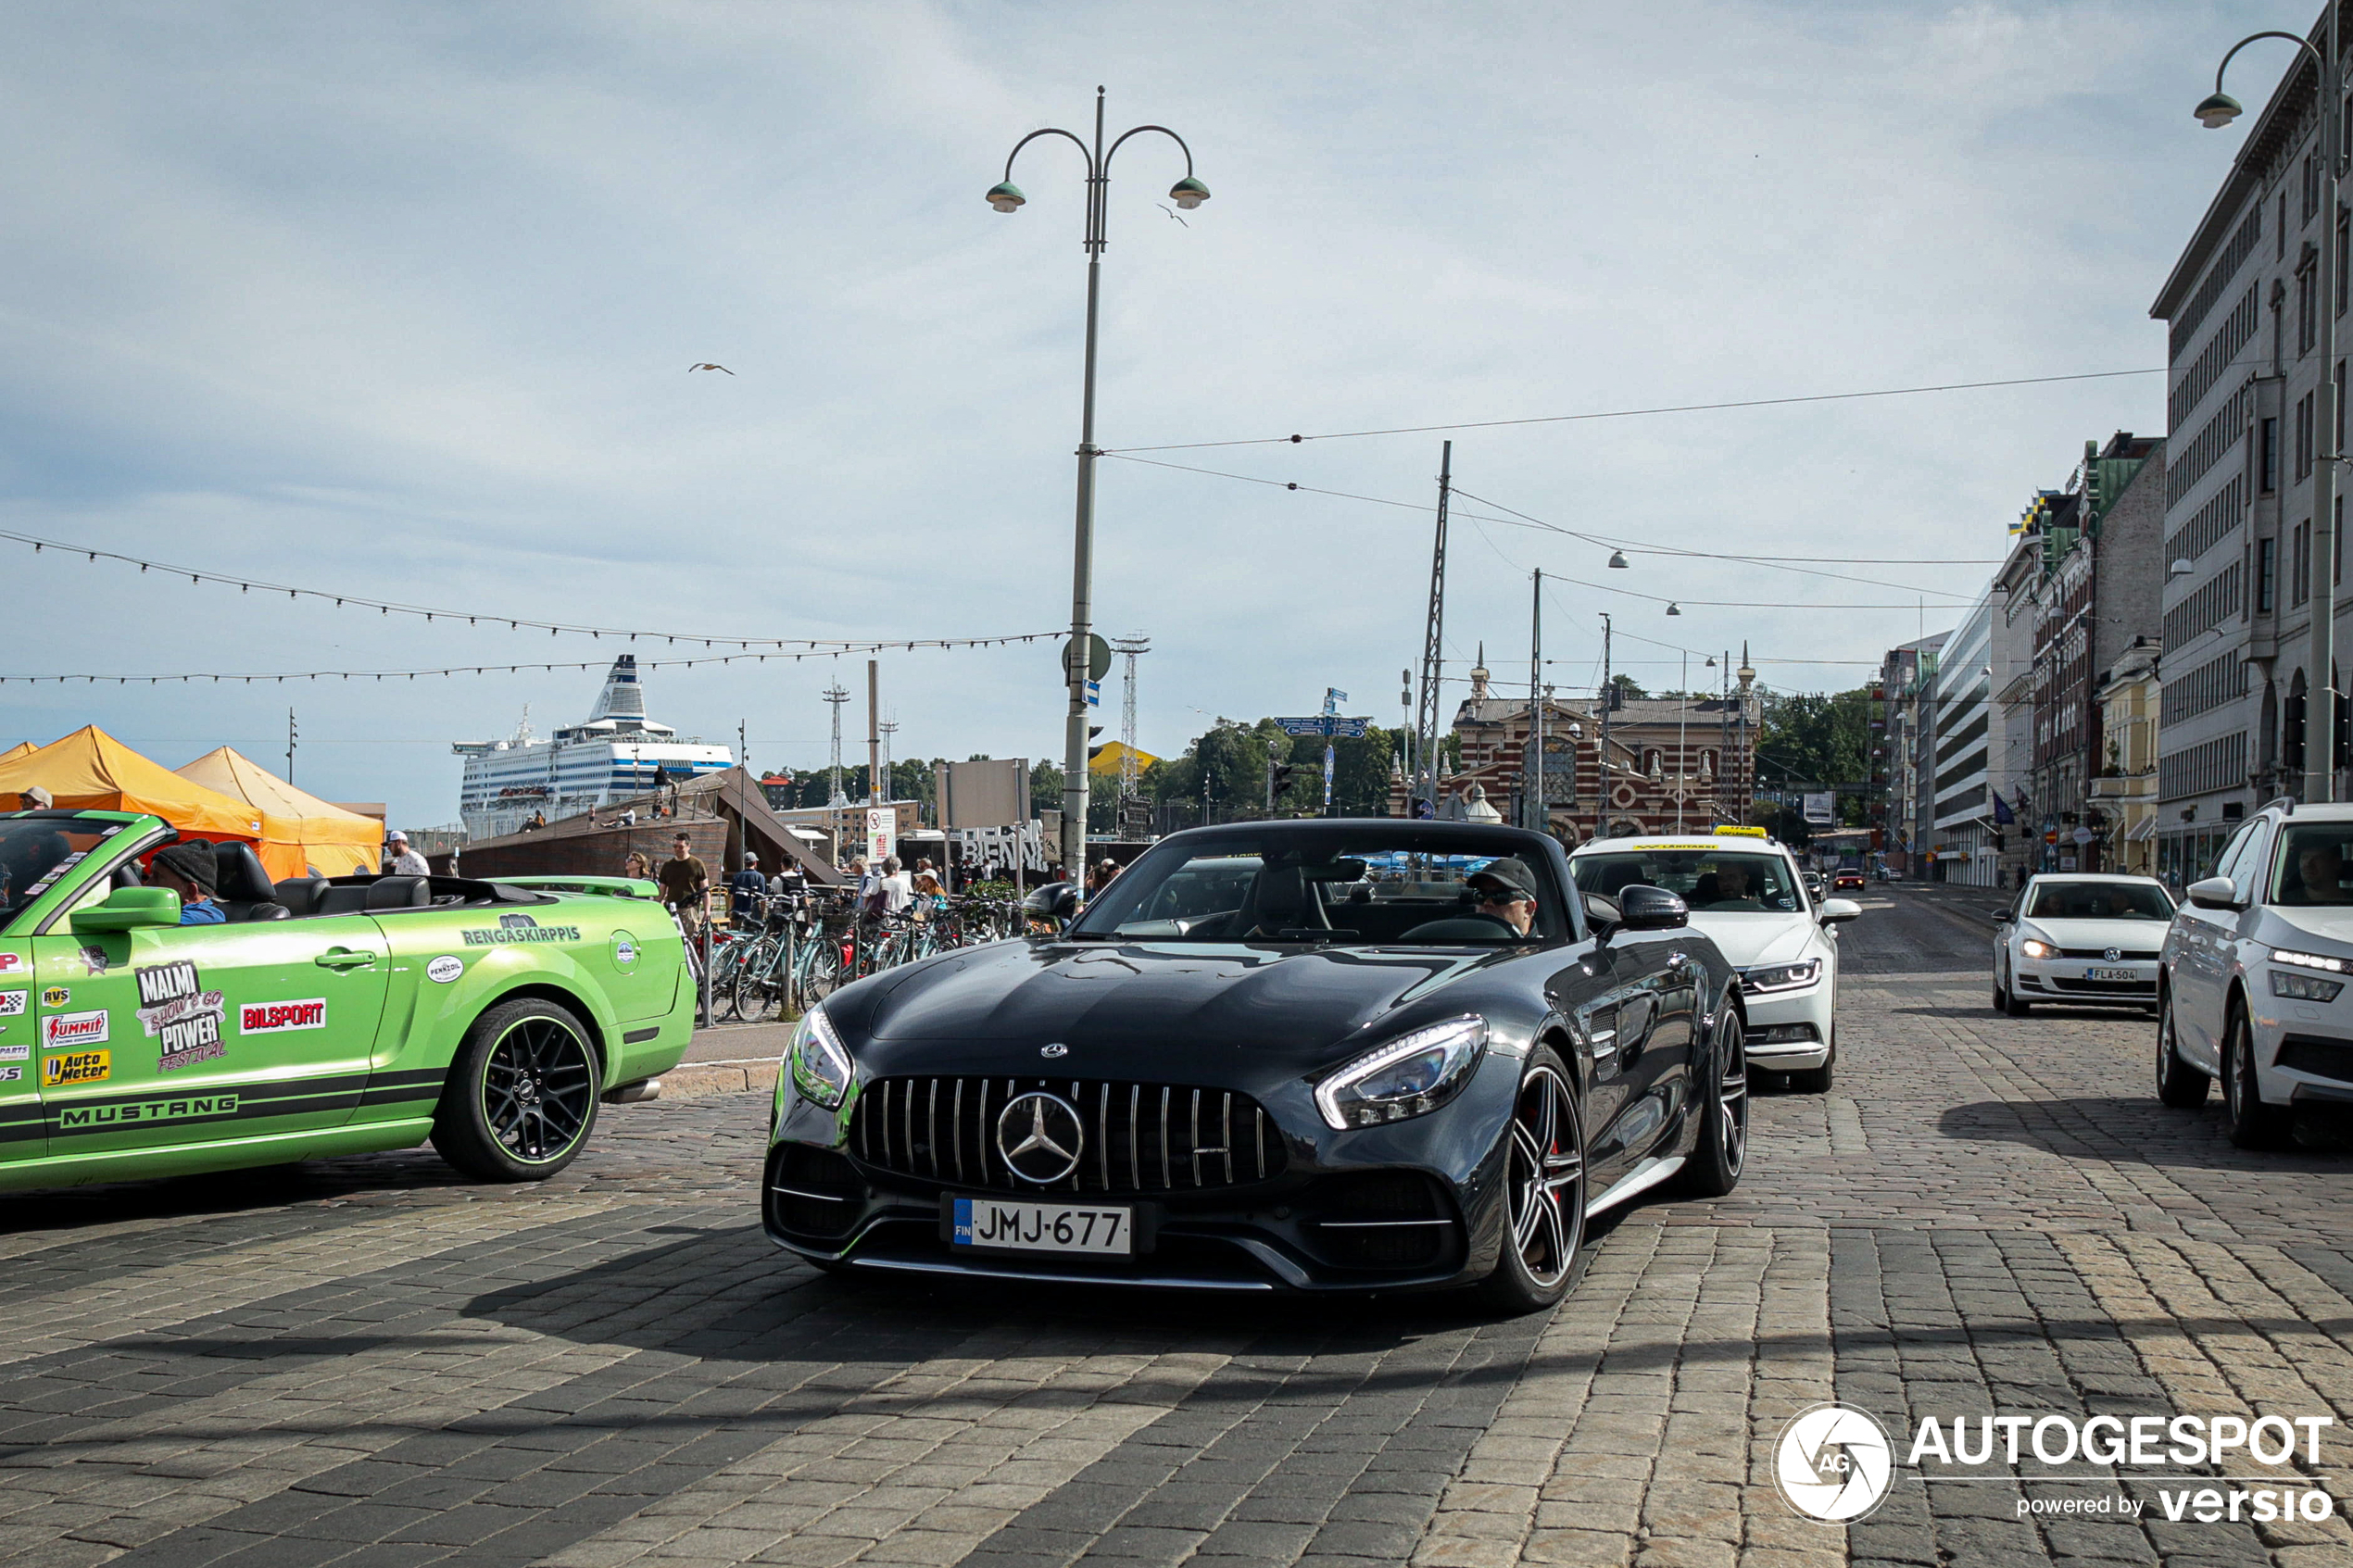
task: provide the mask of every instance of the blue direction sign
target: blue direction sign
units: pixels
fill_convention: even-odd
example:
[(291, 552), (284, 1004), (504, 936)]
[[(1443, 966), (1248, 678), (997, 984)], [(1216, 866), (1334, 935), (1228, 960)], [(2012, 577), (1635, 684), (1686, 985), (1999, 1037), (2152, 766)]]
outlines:
[(1365, 717), (1318, 716), (1304, 717), (1278, 717), (1276, 721), (1290, 734), (1297, 736), (1329, 736), (1362, 738), (1366, 734), (1370, 720)]

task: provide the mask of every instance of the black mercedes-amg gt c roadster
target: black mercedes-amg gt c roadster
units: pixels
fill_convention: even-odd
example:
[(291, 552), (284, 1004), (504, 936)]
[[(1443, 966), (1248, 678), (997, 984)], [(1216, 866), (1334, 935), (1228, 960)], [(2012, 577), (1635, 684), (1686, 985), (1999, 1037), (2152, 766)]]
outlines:
[(954, 951), (844, 986), (803, 1016), (781, 1072), (763, 1186), (765, 1229), (777, 1243), (823, 1267), (1175, 1287), (1361, 1291), (1478, 1286), (1509, 1310), (1549, 1306), (1574, 1282), (1588, 1217), (1672, 1179), (1695, 1195), (1722, 1195), (1739, 1179), (1749, 1124), (1743, 1016), (1736, 974), (1671, 892), (1636, 885), (1613, 901), (1576, 897), (1562, 849), (1547, 836), (1488, 825), (1355, 819), (1252, 823), (1187, 831), (1157, 843), (1057, 934)]

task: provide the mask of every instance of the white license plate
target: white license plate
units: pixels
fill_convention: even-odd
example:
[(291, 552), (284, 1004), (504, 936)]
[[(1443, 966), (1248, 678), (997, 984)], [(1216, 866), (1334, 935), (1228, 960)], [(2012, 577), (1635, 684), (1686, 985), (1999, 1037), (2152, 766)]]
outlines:
[(2134, 970), (2120, 968), (2090, 968), (2084, 972), (2087, 980), (2098, 982), (2134, 982), (2142, 980), (2143, 976)]
[(1092, 1206), (969, 1198), (951, 1198), (951, 1246), (961, 1249), (1014, 1250), (1121, 1257), (1133, 1256), (1133, 1211), (1124, 1207)]

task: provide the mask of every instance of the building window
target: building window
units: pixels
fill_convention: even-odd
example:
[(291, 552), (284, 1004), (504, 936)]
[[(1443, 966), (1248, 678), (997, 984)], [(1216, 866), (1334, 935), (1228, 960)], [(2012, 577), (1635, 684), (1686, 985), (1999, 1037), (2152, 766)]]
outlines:
[(2308, 521), (2297, 524), (2292, 532), (2288, 570), (2291, 605), (2302, 605), (2309, 596), (2310, 583), (2309, 571), (2309, 549), (2311, 523)]
[(2344, 317), (2348, 307), (2347, 270), (2342, 260), (2353, 252), (2347, 245), (2353, 243), (2353, 215), (2340, 213), (2337, 223), (2337, 240), (2340, 261), (2336, 279), (2334, 308), (2337, 316)]
[(2309, 476), (2313, 466), (2313, 406), (2315, 394), (2308, 394), (2296, 404), (2295, 418), (2295, 476), (2298, 483)]
[(2279, 485), (2278, 420), (2274, 417), (2264, 417), (2259, 423), (2259, 488), (2265, 493), (2276, 492)]
[(2278, 219), (2275, 233), (2275, 259), (2284, 259), (2285, 236), (2287, 232), (2286, 212), (2287, 194), (2283, 188), (2278, 198)]
[(2296, 275), (2297, 339), (2299, 355), (2309, 352), (2316, 341), (2317, 332), (2316, 291), (2317, 269), (2309, 264), (2299, 270)]
[(2277, 540), (2265, 537), (2258, 542), (2255, 611), (2259, 614), (2272, 613), (2276, 564)]
[(2321, 168), (2318, 151), (2304, 157), (2301, 170), (2301, 221), (2308, 224), (2320, 207)]

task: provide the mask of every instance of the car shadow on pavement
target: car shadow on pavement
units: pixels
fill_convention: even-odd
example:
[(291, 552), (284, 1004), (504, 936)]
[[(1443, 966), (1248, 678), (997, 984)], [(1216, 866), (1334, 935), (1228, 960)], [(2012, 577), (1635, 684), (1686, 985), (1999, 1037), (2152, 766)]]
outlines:
[(0, 1224), (0, 1235), (19, 1235), (142, 1219), (208, 1218), (308, 1203), (367, 1202), (379, 1198), (408, 1198), (432, 1189), (481, 1191), (481, 1185), (454, 1170), (428, 1148), (132, 1181), (39, 1188), (40, 1202), (10, 1204)]
[(2198, 1111), (2170, 1110), (2150, 1097), (2087, 1096), (2026, 1101), (1991, 1100), (1949, 1107), (1938, 1118), (1939, 1134), (1956, 1140), (2024, 1145), (2064, 1156), (2196, 1169), (2274, 1172), (2341, 1172), (2353, 1149), (2353, 1121), (2342, 1113), (2307, 1110), (2297, 1116), (2295, 1145), (2281, 1150), (2243, 1150), (2231, 1145), (2222, 1130), (2219, 1102)]

